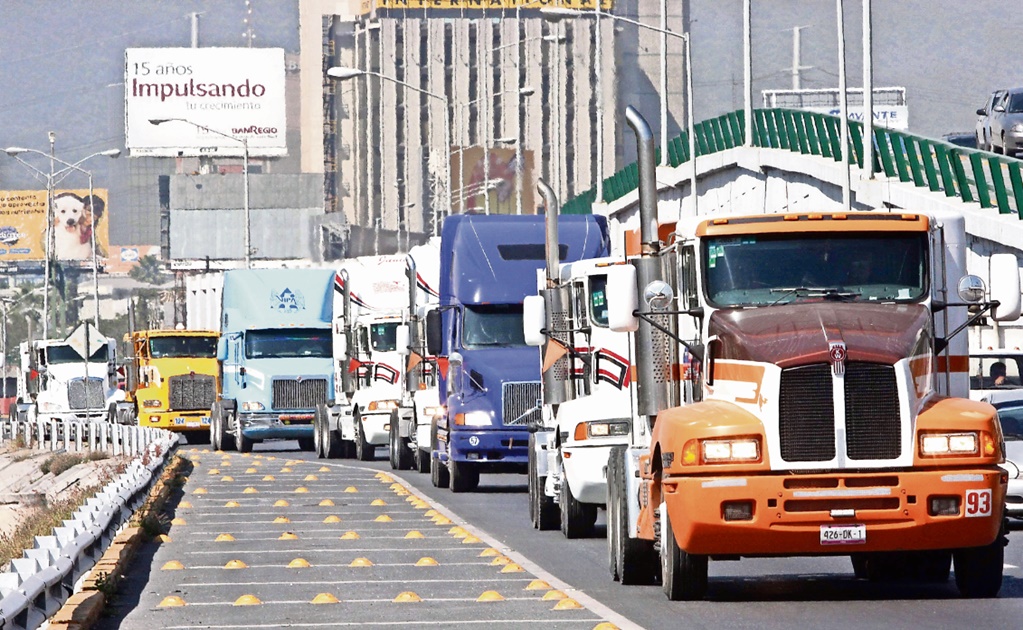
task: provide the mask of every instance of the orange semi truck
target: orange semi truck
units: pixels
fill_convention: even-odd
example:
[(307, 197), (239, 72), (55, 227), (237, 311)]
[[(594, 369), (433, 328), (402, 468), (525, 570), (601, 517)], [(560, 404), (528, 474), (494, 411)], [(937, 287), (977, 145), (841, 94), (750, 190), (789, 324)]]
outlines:
[(703, 598), (707, 588), (708, 560), (763, 556), (849, 555), (858, 578), (947, 581), (954, 560), (956, 584), (964, 597), (992, 597), (1000, 591), (1005, 543), (1003, 437), (994, 407), (968, 399), (967, 325), (983, 314), (1003, 322), (1020, 316), (1019, 266), (1013, 254), (991, 256), (991, 293), (979, 277), (965, 275), (966, 239), (963, 217), (947, 212), (828, 212), (699, 217), (679, 221), (671, 244), (658, 241), (652, 139), (644, 122), (633, 109), (628, 119), (640, 139), (640, 252), (626, 264), (608, 268), (608, 317), (612, 330), (629, 331), (635, 379), (632, 442), (613, 450), (608, 461), (608, 531), (611, 575), (625, 583), (660, 582), (670, 600)]

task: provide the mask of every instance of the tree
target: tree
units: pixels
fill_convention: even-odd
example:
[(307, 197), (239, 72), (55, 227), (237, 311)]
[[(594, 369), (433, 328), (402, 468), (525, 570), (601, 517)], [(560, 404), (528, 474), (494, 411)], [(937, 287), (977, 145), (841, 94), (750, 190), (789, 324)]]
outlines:
[(147, 255), (140, 258), (135, 266), (130, 270), (129, 275), (132, 279), (146, 284), (155, 285), (160, 285), (164, 284), (170, 280), (169, 275), (164, 271), (163, 264), (160, 260), (153, 255)]

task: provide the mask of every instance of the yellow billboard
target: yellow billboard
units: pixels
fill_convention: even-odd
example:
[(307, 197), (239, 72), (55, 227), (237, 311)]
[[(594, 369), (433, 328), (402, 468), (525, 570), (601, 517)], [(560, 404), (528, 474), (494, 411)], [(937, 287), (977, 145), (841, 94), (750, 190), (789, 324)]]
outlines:
[[(517, 214), (519, 193), (517, 186), (516, 163), (516, 150), (507, 148), (493, 147), (486, 149), (478, 145), (452, 151), (451, 165), (454, 193), (452, 200), (452, 214), (488, 211), (493, 214)], [(522, 153), (521, 193), (523, 214), (534, 214), (533, 152), (525, 149)]]
[(108, 191), (104, 189), (93, 189), (91, 198), (88, 189), (61, 189), (54, 191), (52, 219), (47, 222), (47, 190), (0, 191), (0, 262), (13, 261), (40, 261), (46, 259), (45, 235), (48, 223), (52, 228), (52, 258), (62, 261), (78, 261), (91, 266), (94, 236), (97, 257), (106, 257), (109, 246), (108, 217)]

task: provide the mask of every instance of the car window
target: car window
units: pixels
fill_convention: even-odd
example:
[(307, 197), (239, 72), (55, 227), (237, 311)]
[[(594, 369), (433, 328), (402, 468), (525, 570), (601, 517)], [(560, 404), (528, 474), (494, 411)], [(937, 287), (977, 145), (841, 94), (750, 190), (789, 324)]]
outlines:
[(1019, 113), (1023, 112), (1023, 92), (1011, 94), (1008, 99), (1008, 104), (1006, 108), (1006, 113)]
[[(984, 356), (970, 356), (970, 388), (975, 390), (988, 389), (1015, 389), (1023, 387), (1023, 380), (1021, 376), (1023, 372), (1023, 355), (984, 355)], [(998, 379), (997, 375), (1004, 373), (1005, 379)]]

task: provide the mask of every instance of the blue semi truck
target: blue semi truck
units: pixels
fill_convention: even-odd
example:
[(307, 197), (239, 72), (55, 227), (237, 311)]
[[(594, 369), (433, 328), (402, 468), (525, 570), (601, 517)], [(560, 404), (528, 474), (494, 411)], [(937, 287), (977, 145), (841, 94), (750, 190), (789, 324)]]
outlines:
[[(537, 271), (545, 268), (545, 228), (543, 216), (457, 215), (446, 218), (441, 235), (439, 307), (427, 316), (428, 353), (439, 357), (438, 399), (446, 403), (446, 412), (435, 417), (431, 433), (431, 476), (434, 487), (450, 487), (455, 493), (476, 489), (480, 473), (527, 472), (529, 431), (541, 425), (541, 383), (535, 348), (525, 345), (522, 322), (524, 296), (536, 293)], [(560, 258), (563, 262), (605, 256), (609, 248), (607, 225), (603, 216), (562, 216), (558, 222)]]
[(316, 407), (325, 403), (333, 392), (331, 326), (333, 271), (322, 269), (253, 269), (224, 271), (222, 291), (210, 291), (209, 299), (219, 301), (220, 336), (217, 353), (221, 369), (222, 391), (211, 409), (210, 430), (212, 446), (216, 449), (236, 448), (240, 452), (250, 452), (255, 442), (267, 439), (297, 439), (303, 450), (314, 450), (313, 422)]

